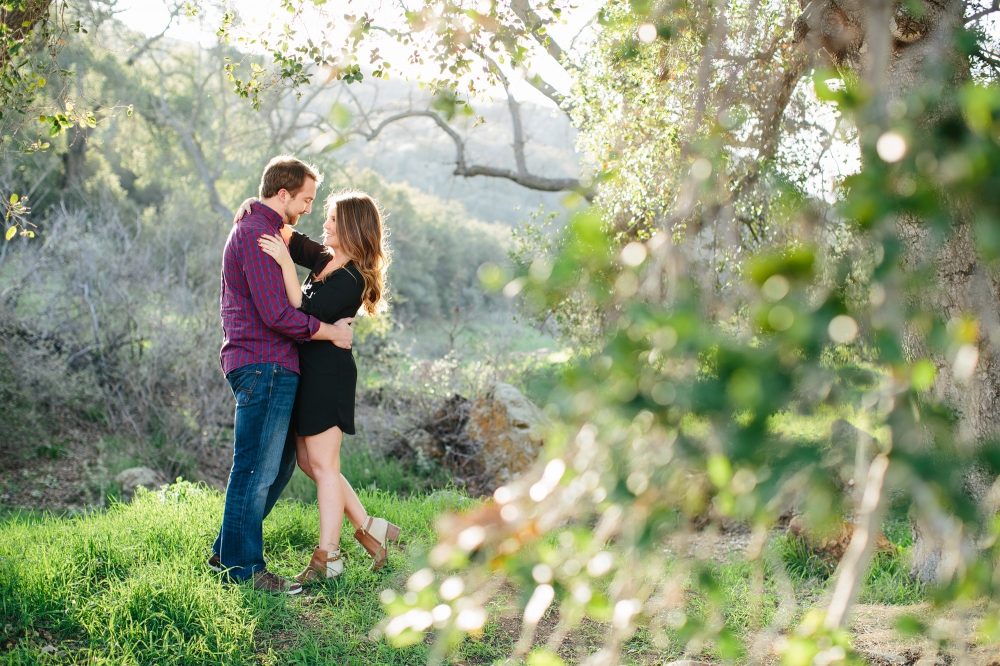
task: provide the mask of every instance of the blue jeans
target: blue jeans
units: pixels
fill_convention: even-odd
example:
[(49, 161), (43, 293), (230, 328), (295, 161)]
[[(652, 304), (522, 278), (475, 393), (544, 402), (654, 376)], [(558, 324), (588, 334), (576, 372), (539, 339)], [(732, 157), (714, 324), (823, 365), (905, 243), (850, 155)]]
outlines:
[(289, 432), (289, 424), (299, 379), (295, 373), (271, 362), (244, 366), (231, 371), (227, 377), (236, 400), (234, 459), (226, 490), (224, 514), (221, 529), (213, 547), (232, 580), (245, 580), (266, 567), (263, 552), (262, 522), (271, 510), (294, 471), (296, 461), (294, 436)]

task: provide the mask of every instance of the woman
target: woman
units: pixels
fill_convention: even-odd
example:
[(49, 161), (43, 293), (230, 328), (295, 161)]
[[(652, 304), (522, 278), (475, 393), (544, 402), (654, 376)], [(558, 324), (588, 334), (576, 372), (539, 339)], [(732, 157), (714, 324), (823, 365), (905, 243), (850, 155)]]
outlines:
[[(356, 529), (354, 536), (375, 560), (375, 570), (385, 565), (388, 541), (398, 541), (401, 530), (384, 519), (368, 516), (353, 489), (340, 470), (340, 451), (343, 434), (354, 434), (354, 412), (357, 371), (351, 350), (319, 341), (300, 344), (300, 380), (291, 425), (296, 431), (298, 465), (316, 483), (320, 515), (320, 540), (307, 567), (296, 579), (303, 583), (323, 577), (338, 577), (344, 570), (339, 543), (344, 512)], [(376, 201), (360, 191), (331, 194), (326, 203), (321, 245), (285, 225), (280, 236), (262, 236), (258, 242), (263, 251), (275, 259), (281, 267), (290, 304), (327, 323), (354, 317), (362, 306), (369, 316), (385, 310), (385, 272), (390, 260), (384, 245), (384, 229)], [(309, 268), (311, 272), (300, 288), (294, 264)]]

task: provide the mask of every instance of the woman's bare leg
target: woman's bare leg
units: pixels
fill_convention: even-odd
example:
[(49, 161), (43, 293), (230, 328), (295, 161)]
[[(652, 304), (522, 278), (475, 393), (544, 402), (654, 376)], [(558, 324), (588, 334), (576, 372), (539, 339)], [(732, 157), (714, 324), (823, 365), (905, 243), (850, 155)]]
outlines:
[[(360, 528), (368, 518), (367, 514), (356, 493), (348, 480), (341, 474), (345, 503), (345, 512), (349, 520), (355, 529)], [(311, 466), (308, 451), (304, 437), (296, 436), (296, 445), (298, 466), (309, 478), (316, 482), (316, 478)]]
[(342, 485), (345, 498), (345, 512), (350, 522), (356, 529), (361, 527), (368, 517), (364, 508), (348, 480), (341, 474)]
[(340, 538), (345, 505), (345, 495), (340, 466), (340, 448), (343, 434), (338, 426), (317, 435), (304, 437), (310, 467), (315, 476), (320, 516), (320, 533), (319, 548), (330, 552), (340, 549)]
[(309, 478), (315, 482), (316, 480), (309, 461), (308, 451), (305, 442), (305, 438), (301, 436), (296, 436), (296, 447), (297, 463), (299, 467)]

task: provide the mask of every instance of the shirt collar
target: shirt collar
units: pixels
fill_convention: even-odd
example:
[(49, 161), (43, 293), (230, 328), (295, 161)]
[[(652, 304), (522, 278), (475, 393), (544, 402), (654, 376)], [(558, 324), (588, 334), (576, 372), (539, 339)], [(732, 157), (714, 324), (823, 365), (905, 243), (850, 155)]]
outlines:
[(275, 230), (280, 230), (284, 225), (284, 221), (281, 215), (266, 205), (259, 202), (256, 202), (251, 205), (251, 214), (258, 214), (275, 228)]

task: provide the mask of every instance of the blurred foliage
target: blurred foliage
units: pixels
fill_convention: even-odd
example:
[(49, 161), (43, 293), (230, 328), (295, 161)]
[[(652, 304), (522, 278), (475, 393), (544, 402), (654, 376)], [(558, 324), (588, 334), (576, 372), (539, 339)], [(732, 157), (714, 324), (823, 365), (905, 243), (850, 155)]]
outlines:
[[(1000, 447), (991, 439), (964, 436), (961, 396), (985, 347), (984, 311), (951, 316), (937, 304), (939, 254), (973, 234), (975, 255), (991, 270), (996, 258), (995, 178), (1000, 157), (1000, 92), (948, 70), (945, 57), (884, 113), (872, 110), (886, 101), (853, 73), (816, 70), (817, 60), (796, 43), (790, 29), (799, 9), (792, 4), (733, 3), (729, 5), (611, 2), (600, 11), (596, 38), (575, 62), (574, 120), (604, 176), (595, 207), (574, 217), (555, 240), (529, 225), (512, 255), (519, 272), (502, 289), (542, 321), (561, 317), (567, 332), (594, 340), (547, 395), (546, 413), (554, 418), (543, 460), (533, 472), (496, 492), (493, 505), (440, 522), (440, 539), (401, 594), (386, 591), (387, 636), (398, 645), (415, 644), (433, 627), (438, 633), (435, 661), (487, 623), (486, 605), (507, 580), (522, 592), (523, 630), (512, 656), (534, 663), (560, 663), (551, 650), (527, 654), (540, 619), (555, 605), (561, 626), (574, 626), (585, 617), (611, 623), (606, 643), (589, 663), (614, 663), (636, 629), (682, 643), (686, 651), (732, 662), (776, 653), (787, 666), (860, 663), (844, 627), (848, 608), (857, 597), (894, 603), (920, 598), (899, 560), (869, 555), (890, 495), (931, 527), (930, 547), (942, 547), (943, 574), (928, 593), (938, 607), (993, 598), (996, 525), (968, 486), (975, 469), (993, 479), (1000, 470)], [(773, 548), (773, 528), (792, 509), (818, 532), (854, 518), (854, 535), (834, 578), (830, 607), (807, 610), (779, 582), (789, 574)], [(734, 585), (685, 544), (732, 521), (748, 524), (753, 534), (746, 575), (778, 586), (750, 597), (765, 609), (752, 633), (729, 611)], [(781, 424), (826, 412), (862, 415), (875, 437), (796, 436)], [(843, 180), (811, 180), (832, 144), (860, 143), (858, 173)], [(984, 48), (974, 33), (962, 32), (948, 48), (967, 60)], [(431, 23), (431, 39), (441, 39), (460, 12), (448, 4)], [(808, 145), (820, 113), (829, 119), (818, 151)], [(470, 38), (452, 52), (460, 72), (463, 50), (481, 34), (470, 27)], [(592, 331), (571, 331), (585, 319), (571, 311), (589, 313)], [(923, 246), (916, 254), (907, 231), (915, 225)], [(817, 570), (804, 553), (800, 576)], [(881, 591), (864, 586), (879, 577), (889, 581)], [(692, 595), (701, 600), (699, 613), (686, 612)], [(498, 285), (498, 273), (488, 268), (482, 281)]]

